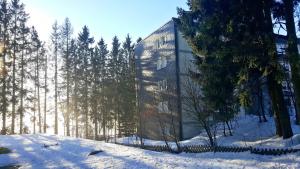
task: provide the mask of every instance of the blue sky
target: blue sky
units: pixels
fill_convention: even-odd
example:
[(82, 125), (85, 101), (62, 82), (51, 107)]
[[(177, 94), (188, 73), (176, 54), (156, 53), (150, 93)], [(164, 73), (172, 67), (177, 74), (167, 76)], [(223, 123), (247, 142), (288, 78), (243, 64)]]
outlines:
[(40, 34), (40, 37), (47, 42), (51, 30), (51, 26), (56, 19), (60, 23), (62, 23), (65, 17), (69, 17), (70, 20), (74, 28), (74, 35), (77, 35), (81, 28), (86, 24), (89, 28), (91, 33), (97, 41), (101, 37), (103, 37), (107, 43), (111, 43), (112, 36), (117, 35), (122, 41), (129, 32), (134, 41), (139, 37), (145, 37), (168, 21), (173, 17), (177, 17), (177, 12), (176, 8), (179, 7), (187, 8), (186, 0), (21, 0), (26, 6), (26, 10), (30, 15), (29, 25), (34, 25)]

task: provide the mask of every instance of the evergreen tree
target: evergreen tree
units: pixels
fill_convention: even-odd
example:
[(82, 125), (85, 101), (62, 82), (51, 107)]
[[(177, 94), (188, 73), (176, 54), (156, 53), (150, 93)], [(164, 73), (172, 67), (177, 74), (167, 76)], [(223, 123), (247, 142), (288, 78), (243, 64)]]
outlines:
[[(40, 82), (41, 76), (40, 77), (41, 64), (43, 60), (43, 58), (45, 54), (45, 50), (41, 41), (39, 38), (38, 34), (34, 27), (32, 27), (31, 38), (33, 49), (34, 57), (33, 61), (35, 64), (35, 68), (34, 73), (35, 71), (34, 81), (36, 90), (35, 91), (35, 104), (37, 104), (38, 105), (34, 106), (34, 111), (35, 113), (37, 108), (38, 117), (38, 121), (39, 133), (43, 132), (42, 131), (42, 121), (41, 110), (40, 91), (41, 86)], [(35, 121), (36, 117), (34, 114), (34, 126), (36, 122)], [(34, 134), (35, 132), (35, 127), (34, 129)]]
[(109, 68), (109, 73), (111, 84), (110, 88), (109, 89), (110, 92), (108, 96), (109, 99), (112, 104), (111, 109), (111, 118), (113, 119), (114, 133), (115, 140), (116, 142), (117, 132), (120, 127), (120, 120), (119, 122), (120, 114), (120, 92), (119, 88), (120, 76), (119, 71), (120, 73), (120, 63), (121, 65), (120, 58), (120, 54), (121, 52), (119, 40), (117, 36), (116, 35), (113, 39), (112, 44), (112, 48), (110, 53)]
[(9, 32), (9, 23), (11, 16), (8, 10), (8, 4), (6, 0), (2, 0), (1, 2), (0, 15), (0, 19), (1, 19), (0, 23), (0, 27), (1, 45), (2, 46), (1, 53), (1, 103), (2, 123), (1, 135), (2, 134), (6, 134), (7, 132), (6, 124), (8, 105), (8, 80), (7, 73), (9, 65), (6, 58), (7, 58), (9, 54), (8, 50), (9, 44), (9, 37), (10, 39)]
[[(267, 10), (270, 10), (270, 6), (267, 1), (215, 1), (207, 0), (191, 1), (187, 2), (190, 7), (189, 11), (179, 10), (180, 19), (179, 22), (181, 29), (191, 45), (195, 53), (198, 57), (205, 56), (205, 58), (210, 57), (217, 59), (227, 58), (231, 65), (237, 65), (238, 71), (232, 74), (233, 79), (237, 78), (235, 86), (239, 88), (239, 96), (242, 104), (247, 105), (249, 96), (251, 89), (249, 84), (250, 78), (254, 75), (258, 78), (266, 78), (272, 101), (276, 124), (277, 124), (277, 134), (286, 138), (291, 137), (292, 133), (287, 110), (283, 102), (283, 95), (280, 84), (280, 74), (281, 76), (280, 66), (276, 59), (276, 51), (273, 32), (272, 26), (271, 13)], [(209, 71), (206, 77), (212, 76)], [(209, 64), (214, 67), (214, 62)], [(221, 84), (220, 89), (224, 87)], [(220, 100), (216, 102), (220, 103)]]
[(62, 85), (62, 91), (63, 89), (66, 93), (66, 105), (65, 103), (66, 110), (65, 115), (66, 135), (69, 136), (70, 136), (70, 104), (71, 84), (71, 78), (70, 80), (71, 74), (71, 61), (70, 52), (71, 38), (73, 30), (70, 20), (67, 18), (66, 18), (61, 28), (61, 36), (60, 38), (61, 42), (60, 42), (63, 60), (63, 66), (61, 67), (63, 74), (62, 73), (64, 81)]
[(100, 77), (99, 85), (99, 98), (100, 106), (99, 110), (101, 114), (99, 118), (101, 119), (102, 125), (102, 133), (105, 141), (106, 139), (106, 128), (108, 124), (109, 118), (108, 120), (109, 108), (109, 102), (107, 102), (107, 89), (110, 84), (108, 83), (107, 82), (107, 73), (108, 75), (107, 69), (107, 65), (106, 60), (107, 62), (109, 52), (107, 48), (107, 45), (103, 39), (102, 37), (95, 48), (95, 55), (97, 56), (99, 65), (98, 69)]
[(54, 110), (54, 116), (55, 114), (54, 121), (54, 133), (57, 134), (58, 134), (58, 110), (57, 112), (58, 106), (57, 108), (58, 102), (58, 51), (59, 47), (60, 37), (59, 27), (57, 21), (53, 24), (52, 28), (51, 39), (52, 47), (54, 48), (52, 49), (53, 53), (54, 61), (54, 91), (55, 89), (54, 98), (55, 105)]
[(80, 98), (82, 105), (84, 118), (85, 132), (85, 138), (88, 138), (89, 134), (88, 122), (89, 116), (89, 106), (88, 102), (89, 98), (90, 79), (87, 77), (90, 77), (90, 68), (91, 56), (93, 53), (93, 49), (89, 47), (94, 43), (94, 39), (90, 36), (89, 30), (87, 26), (84, 26), (81, 32), (79, 33), (78, 38), (79, 61), (80, 59), (81, 61), (79, 68), (81, 71), (79, 76), (80, 76), (80, 89), (81, 100)]
[(92, 53), (91, 58), (91, 64), (92, 68), (91, 73), (91, 88), (92, 86), (91, 93), (91, 99), (90, 103), (91, 109), (91, 118), (93, 119), (94, 127), (94, 138), (97, 139), (98, 137), (98, 124), (100, 120), (100, 96), (100, 92), (101, 88), (100, 83), (101, 77), (100, 79), (101, 73), (101, 67), (104, 65), (101, 65), (101, 56), (98, 54), (99, 50), (96, 46), (95, 53)]
[(16, 94), (18, 89), (17, 86), (17, 79), (16, 75), (17, 71), (17, 55), (19, 51), (19, 46), (20, 34), (19, 34), (21, 14), (22, 16), (24, 12), (24, 9), (23, 4), (20, 4), (19, 0), (12, 0), (11, 3), (9, 13), (11, 13), (11, 25), (10, 29), (12, 40), (11, 44), (12, 56), (12, 117), (11, 130), (11, 134), (14, 134), (15, 132), (15, 121), (17, 100), (17, 94)]
[(78, 48), (77, 44), (76, 44), (75, 40), (72, 40), (72, 48), (71, 46), (72, 52), (72, 67), (73, 65), (72, 72), (72, 83), (74, 87), (73, 88), (72, 103), (73, 101), (73, 110), (75, 118), (75, 136), (78, 137), (79, 137), (79, 111), (78, 102), (80, 98), (79, 95), (79, 82), (80, 78), (78, 77), (80, 74), (79, 66), (80, 62), (78, 55), (79, 55)]
[(292, 81), (294, 85), (294, 91), (296, 99), (295, 98), (296, 105), (295, 105), (297, 116), (296, 123), (300, 125), (300, 58), (297, 45), (298, 45), (298, 43), (295, 26), (294, 15), (294, 3), (298, 3), (300, 1), (298, 0), (283, 0), (285, 11), (284, 9), (284, 14), (286, 22), (286, 26), (288, 39), (287, 50), (286, 54), (289, 59), (290, 65), (291, 65)]
[(44, 118), (43, 116), (44, 120), (43, 131), (45, 133), (47, 133), (47, 126), (48, 128), (47, 123), (47, 100), (48, 84), (47, 80), (48, 78), (48, 73), (47, 75), (48, 69), (48, 57), (46, 52), (44, 55), (44, 66), (43, 64), (44, 70)]
[(21, 135), (23, 132), (23, 120), (25, 109), (26, 111), (24, 104), (25, 99), (27, 100), (28, 98), (27, 93), (29, 92), (28, 91), (24, 86), (29, 78), (26, 78), (27, 67), (28, 63), (27, 65), (28, 58), (26, 58), (26, 54), (27, 56), (30, 50), (29, 47), (29, 37), (30, 29), (26, 26), (26, 22), (28, 18), (28, 15), (25, 13), (23, 13), (23, 16), (21, 20), (20, 27), (20, 32), (21, 36), (20, 41), (21, 39), (20, 46), (21, 53), (20, 70), (21, 68), (20, 73), (21, 78), (20, 83), (20, 104), (19, 108), (20, 120), (20, 129), (19, 131)]
[(123, 45), (123, 58), (122, 70), (121, 74), (122, 80), (120, 85), (121, 89), (121, 96), (122, 94), (121, 102), (122, 108), (120, 109), (124, 112), (123, 113), (120, 120), (121, 122), (121, 126), (120, 130), (123, 135), (128, 136), (135, 133), (135, 131), (137, 123), (136, 107), (135, 84), (135, 72), (134, 49), (134, 43), (133, 45), (130, 37), (129, 34), (128, 34)]

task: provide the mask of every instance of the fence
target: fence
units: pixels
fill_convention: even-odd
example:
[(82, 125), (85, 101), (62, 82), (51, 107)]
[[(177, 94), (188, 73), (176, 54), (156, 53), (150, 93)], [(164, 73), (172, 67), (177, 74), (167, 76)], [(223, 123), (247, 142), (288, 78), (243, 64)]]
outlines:
[(184, 145), (180, 147), (180, 151), (171, 149), (165, 145), (145, 145), (141, 146), (138, 144), (128, 144), (116, 143), (116, 144), (128, 146), (133, 147), (140, 148), (148, 150), (160, 152), (179, 153), (183, 152), (188, 153), (194, 153), (215, 152), (230, 152), (237, 153), (249, 151), (253, 154), (266, 155), (281, 155), (285, 154), (292, 153), (300, 152), (300, 149), (284, 148), (255, 148), (251, 147), (227, 146), (219, 146), (199, 145)]

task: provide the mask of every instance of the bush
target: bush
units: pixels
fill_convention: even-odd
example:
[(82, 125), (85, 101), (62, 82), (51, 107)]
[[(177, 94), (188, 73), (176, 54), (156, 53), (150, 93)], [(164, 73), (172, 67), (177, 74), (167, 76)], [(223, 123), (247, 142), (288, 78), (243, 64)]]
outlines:
[(7, 148), (3, 147), (0, 147), (0, 154), (7, 154), (11, 152), (11, 150)]

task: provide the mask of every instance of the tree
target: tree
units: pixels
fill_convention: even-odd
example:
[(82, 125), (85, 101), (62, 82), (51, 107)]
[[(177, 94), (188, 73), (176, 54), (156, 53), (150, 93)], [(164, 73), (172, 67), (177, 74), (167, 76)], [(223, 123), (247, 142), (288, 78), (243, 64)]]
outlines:
[(183, 103), (183, 110), (187, 112), (189, 116), (198, 121), (200, 125), (205, 131), (207, 135), (209, 142), (210, 146), (215, 146), (217, 145), (216, 134), (216, 123), (217, 123), (215, 119), (216, 115), (216, 112), (214, 108), (209, 106), (212, 104), (206, 105), (207, 102), (201, 93), (200, 88), (197, 82), (198, 81), (193, 80), (189, 77), (185, 82), (183, 86), (186, 95), (182, 101)]
[(80, 71), (81, 69), (80, 76), (80, 87), (79, 91), (82, 97), (81, 98), (85, 124), (85, 138), (88, 138), (89, 133), (88, 132), (88, 126), (89, 110), (89, 106), (88, 102), (89, 98), (89, 89), (90, 79), (87, 77), (90, 77), (90, 67), (89, 69), (91, 58), (92, 53), (93, 55), (93, 49), (89, 47), (94, 43), (94, 39), (90, 36), (89, 30), (87, 26), (84, 26), (78, 36), (78, 41), (79, 59), (81, 62), (79, 66)]
[(264, 20), (261, 22), (264, 27), (264, 33), (263, 31), (264, 37), (265, 45), (263, 49), (268, 49), (268, 51), (265, 51), (264, 55), (271, 59), (269, 64), (266, 70), (269, 72), (267, 76), (267, 81), (270, 94), (272, 101), (272, 105), (273, 107), (276, 126), (276, 132), (279, 136), (283, 136), (284, 139), (289, 138), (293, 136), (293, 132), (291, 127), (289, 114), (286, 107), (284, 103), (283, 93), (281, 84), (282, 80), (282, 68), (276, 59), (278, 58), (273, 30), (273, 26), (271, 14), (272, 3), (269, 1), (260, 2), (263, 10), (260, 14)]
[[(251, 89), (249, 87), (250, 78), (255, 74), (257, 79), (262, 78), (267, 78), (267, 83), (270, 93), (277, 127), (277, 134), (286, 138), (291, 137), (292, 133), (287, 110), (283, 102), (283, 95), (280, 84), (280, 78), (281, 73), (280, 66), (276, 59), (277, 57), (273, 32), (271, 16), (270, 10), (270, 6), (267, 1), (210, 1), (206, 0), (194, 1), (189, 0), (187, 4), (191, 7), (189, 11), (179, 10), (179, 23), (182, 31), (192, 47), (194, 52), (198, 57), (213, 58), (211, 63), (207, 62), (213, 66), (214, 60), (225, 59), (230, 65), (234, 65), (238, 69), (229, 75), (236, 83), (230, 84), (230, 86), (236, 86), (239, 92), (240, 103), (247, 106)], [(214, 90), (214, 88), (209, 87), (208, 89)], [(222, 85), (217, 88), (222, 88)], [(220, 104), (220, 100), (217, 102)]]
[[(32, 27), (31, 38), (33, 48), (35, 55), (33, 60), (35, 63), (35, 72), (34, 81), (36, 88), (35, 94), (35, 98), (37, 101), (38, 120), (39, 133), (43, 132), (42, 131), (42, 120), (41, 114), (40, 95), (40, 86), (41, 88), (40, 81), (41, 77), (40, 76), (40, 70), (41, 66), (42, 58), (45, 53), (42, 42), (40, 40), (37, 32), (34, 27)], [(35, 115), (34, 117), (34, 126), (35, 124)], [(34, 111), (36, 111), (36, 106), (35, 109)], [(34, 132), (35, 134), (35, 130), (34, 128)]]
[(22, 19), (21, 20), (20, 28), (21, 28), (20, 32), (21, 36), (21, 45), (20, 43), (21, 57), (20, 65), (21, 67), (20, 74), (21, 78), (20, 83), (20, 105), (19, 109), (20, 119), (20, 129), (19, 131), (21, 135), (23, 132), (23, 119), (25, 110), (24, 103), (24, 99), (28, 99), (26, 95), (27, 95), (28, 92), (29, 91), (24, 88), (24, 84), (25, 84), (27, 79), (26, 76), (27, 58), (26, 60), (25, 55), (29, 53), (30, 49), (29, 48), (29, 42), (28, 38), (30, 31), (30, 29), (26, 26), (27, 16), (28, 18), (27, 14), (24, 13), (24, 15)]
[(11, 16), (8, 11), (8, 5), (6, 0), (2, 0), (4, 1), (1, 1), (1, 10), (0, 8), (1, 16), (0, 14), (1, 23), (0, 21), (1, 43), (2, 48), (1, 51), (1, 99), (1, 103), (2, 121), (2, 125), (1, 134), (5, 134), (7, 133), (6, 122), (7, 115), (8, 99), (7, 94), (8, 96), (8, 87), (7, 83), (8, 79), (7, 76), (7, 72), (9, 65), (7, 62), (6, 58), (9, 50), (7, 49), (9, 45), (9, 23)]
[(287, 51), (287, 56), (289, 59), (291, 67), (292, 79), (292, 81), (294, 85), (294, 89), (296, 100), (295, 98), (296, 104), (295, 106), (297, 115), (296, 123), (300, 125), (300, 58), (297, 45), (298, 45), (298, 43), (295, 26), (294, 15), (294, 2), (299, 2), (299, 0), (283, 0), (285, 11), (284, 16), (285, 14), (286, 26), (287, 34), (288, 38)]
[(44, 67), (43, 65), (44, 69), (44, 123), (43, 130), (45, 134), (47, 131), (47, 99), (48, 85), (47, 81), (48, 75), (47, 73), (48, 69), (48, 58), (47, 54), (44, 54)]
[(134, 43), (133, 45), (130, 37), (129, 34), (126, 37), (124, 44), (123, 42), (122, 52), (123, 56), (122, 57), (122, 61), (118, 61), (121, 65), (119, 70), (121, 75), (120, 85), (121, 96), (120, 103), (121, 107), (120, 111), (123, 111), (120, 118), (121, 128), (119, 129), (122, 134), (126, 136), (128, 136), (135, 133), (135, 131), (137, 127), (137, 117), (135, 89), (135, 70), (134, 51), (133, 53), (134, 47)]
[(11, 3), (9, 10), (9, 13), (11, 13), (11, 28), (10, 28), (12, 39), (11, 45), (12, 51), (12, 117), (11, 130), (11, 134), (15, 134), (15, 119), (16, 113), (17, 95), (16, 93), (18, 89), (17, 86), (17, 79), (16, 75), (17, 71), (17, 56), (16, 56), (19, 51), (19, 47), (20, 33), (19, 35), (21, 17), (27, 16), (26, 15), (24, 9), (24, 5), (20, 4), (19, 0), (12, 0)]
[(61, 34), (60, 41), (61, 39), (60, 45), (61, 43), (61, 48), (63, 59), (63, 66), (60, 68), (62, 69), (64, 82), (63, 81), (62, 89), (66, 91), (66, 113), (65, 117), (66, 132), (67, 136), (70, 136), (70, 94), (71, 88), (70, 90), (71, 85), (70, 80), (71, 82), (70, 76), (71, 78), (71, 63), (70, 52), (71, 38), (73, 30), (70, 20), (67, 18), (66, 18), (61, 28)]
[(54, 111), (55, 116), (54, 119), (54, 133), (57, 134), (58, 134), (58, 114), (57, 110), (58, 98), (58, 51), (59, 47), (60, 37), (59, 27), (57, 21), (55, 21), (55, 22), (52, 26), (51, 40), (53, 49), (54, 65), (54, 89), (55, 91), (54, 96), (54, 100), (55, 104)]
[(100, 83), (100, 79), (101, 67), (103, 66), (101, 63), (101, 57), (98, 53), (98, 48), (96, 48), (94, 53), (92, 53), (91, 58), (91, 64), (92, 68), (91, 75), (91, 88), (92, 86), (91, 93), (91, 99), (90, 103), (91, 109), (91, 118), (93, 119), (94, 127), (94, 139), (97, 139), (98, 137), (98, 123), (100, 119), (100, 113), (99, 115), (100, 107), (100, 92), (101, 88)]
[(120, 63), (121, 65), (120, 58), (120, 52), (121, 52), (119, 40), (117, 36), (115, 36), (114, 38), (113, 36), (112, 46), (111, 53), (110, 51), (109, 70), (109, 74), (111, 83), (109, 97), (111, 104), (112, 102), (111, 111), (111, 116), (113, 120), (114, 132), (114, 137), (116, 142), (117, 133), (117, 129), (120, 128), (120, 123), (119, 119), (120, 115), (120, 92), (119, 88), (120, 76), (119, 72), (121, 71), (120, 68)]
[(72, 58), (72, 67), (73, 65), (72, 72), (72, 82), (74, 86), (73, 89), (72, 102), (73, 100), (73, 110), (75, 118), (75, 136), (78, 137), (79, 137), (79, 109), (78, 104), (80, 97), (78, 96), (79, 94), (79, 88), (80, 78), (78, 77), (80, 74), (79, 65), (81, 60), (79, 59), (78, 54), (78, 46), (75, 41), (76, 40), (72, 40), (71, 44)]
[(106, 83), (107, 81), (107, 72), (106, 65), (107, 67), (106, 61), (108, 58), (109, 50), (108, 52), (107, 45), (103, 39), (102, 37), (95, 48), (95, 55), (97, 56), (98, 60), (99, 68), (98, 72), (100, 76), (99, 87), (100, 92), (99, 95), (99, 102), (101, 102), (99, 110), (101, 113), (101, 119), (102, 125), (102, 132), (104, 140), (106, 140), (106, 128), (108, 121), (109, 107), (108, 109), (109, 103), (107, 102), (106, 87), (110, 84)]

